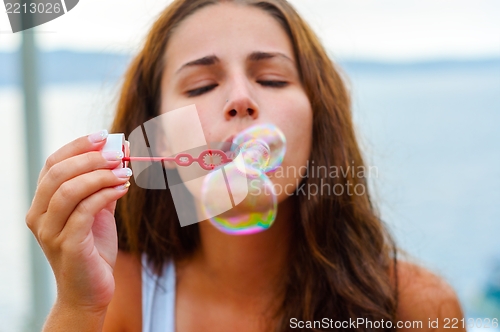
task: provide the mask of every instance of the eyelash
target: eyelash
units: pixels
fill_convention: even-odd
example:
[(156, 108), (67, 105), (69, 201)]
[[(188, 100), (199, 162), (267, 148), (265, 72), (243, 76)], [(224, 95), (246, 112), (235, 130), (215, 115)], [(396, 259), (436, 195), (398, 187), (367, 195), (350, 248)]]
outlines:
[[(213, 84), (211, 85), (210, 85), (195, 89), (187, 91), (188, 98), (189, 97), (193, 97), (198, 96), (209, 91), (218, 86), (217, 84)], [(262, 81), (256, 81), (263, 86), (269, 87), (278, 88), (284, 87), (288, 85), (288, 82), (284, 81)]]
[(200, 95), (211, 90), (217, 86), (217, 84), (214, 84), (210, 85), (199, 88), (192, 90), (187, 91), (187, 93), (188, 97), (192, 97)]

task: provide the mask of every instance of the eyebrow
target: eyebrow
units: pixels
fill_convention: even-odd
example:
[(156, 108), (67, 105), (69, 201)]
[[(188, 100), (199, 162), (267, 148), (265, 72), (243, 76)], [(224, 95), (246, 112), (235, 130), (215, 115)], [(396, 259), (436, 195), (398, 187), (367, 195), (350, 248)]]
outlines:
[[(279, 52), (264, 52), (256, 51), (258, 52), (253, 52), (247, 56), (247, 61), (252, 62), (257, 62), (268, 59), (277, 58), (277, 57), (286, 59), (293, 63), (293, 60), (284, 54)], [(188, 67), (203, 66), (211, 66), (220, 63), (220, 59), (215, 55), (210, 55), (186, 63), (179, 68), (176, 72), (177, 73), (184, 69)]]

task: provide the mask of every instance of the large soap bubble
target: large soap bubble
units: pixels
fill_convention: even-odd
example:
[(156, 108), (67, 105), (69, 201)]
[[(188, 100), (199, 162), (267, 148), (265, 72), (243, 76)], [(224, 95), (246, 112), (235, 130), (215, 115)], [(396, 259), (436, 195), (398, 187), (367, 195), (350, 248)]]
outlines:
[[(277, 199), (272, 182), (266, 174), (274, 170), (282, 163), (286, 148), (285, 136), (276, 126), (269, 124), (253, 126), (237, 135), (233, 140), (233, 144), (236, 148), (230, 152), (234, 155), (233, 162), (220, 167), (206, 176), (203, 184), (202, 195), (202, 206), (206, 215), (215, 217), (208, 218), (214, 226), (226, 233), (233, 234), (249, 234), (258, 232), (269, 228), (275, 220), (277, 211)], [(220, 194), (229, 191), (232, 205), (231, 209), (225, 209), (220, 205), (228, 203), (220, 199)]]

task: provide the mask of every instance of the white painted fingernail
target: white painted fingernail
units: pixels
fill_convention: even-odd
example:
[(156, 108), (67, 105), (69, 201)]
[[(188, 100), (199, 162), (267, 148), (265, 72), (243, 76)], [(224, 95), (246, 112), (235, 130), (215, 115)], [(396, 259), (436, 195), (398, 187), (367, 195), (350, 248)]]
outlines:
[(108, 137), (108, 131), (104, 129), (97, 132), (89, 135), (88, 138), (91, 143), (96, 143), (100, 142), (104, 140)]
[(118, 168), (111, 171), (119, 178), (127, 178), (132, 176), (132, 170), (129, 168)]
[(130, 187), (130, 183), (128, 180), (126, 183), (115, 187), (113, 187), (117, 190), (125, 190)]
[(124, 157), (124, 155), (122, 151), (103, 151), (102, 154), (105, 159), (109, 161), (113, 161), (120, 160)]

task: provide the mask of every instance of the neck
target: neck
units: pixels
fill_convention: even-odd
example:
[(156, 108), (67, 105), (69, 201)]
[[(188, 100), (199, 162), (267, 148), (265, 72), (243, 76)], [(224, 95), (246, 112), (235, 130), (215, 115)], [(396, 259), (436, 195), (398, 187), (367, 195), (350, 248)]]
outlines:
[(266, 230), (252, 235), (230, 235), (223, 233), (217, 229), (208, 221), (204, 221), (199, 224), (200, 230), (200, 249), (195, 256), (194, 261), (206, 277), (206, 281), (220, 291), (222, 290), (238, 297), (261, 297), (265, 294), (274, 298), (279, 291), (288, 263), (293, 215), (293, 196), (279, 204), (277, 217), (272, 226)]

